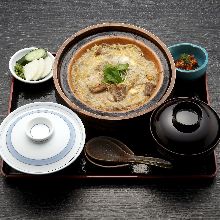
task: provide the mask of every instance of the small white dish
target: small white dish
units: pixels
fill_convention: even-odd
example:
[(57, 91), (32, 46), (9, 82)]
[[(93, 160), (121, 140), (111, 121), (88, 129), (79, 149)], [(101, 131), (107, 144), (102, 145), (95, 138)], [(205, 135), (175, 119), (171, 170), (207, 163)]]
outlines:
[(32, 141), (37, 142), (41, 142), (45, 141), (49, 139), (53, 133), (54, 128), (52, 122), (48, 118), (40, 116), (39, 116), (32, 119), (27, 123), (26, 130), (26, 134)]
[[(39, 80), (33, 81), (35, 80), (27, 80), (23, 79), (16, 74), (14, 70), (14, 66), (15, 66), (17, 61), (25, 55), (34, 49), (38, 49), (35, 47), (31, 47), (29, 48), (25, 48), (18, 51), (10, 58), (9, 63), (9, 67), (10, 71), (14, 77), (20, 81), (25, 82), (23, 83), (36, 84), (41, 83), (46, 81), (52, 78), (53, 74), (53, 72), (51, 69), (51, 72), (44, 78)], [(48, 56), (50, 56), (53, 60), (55, 59), (53, 55), (49, 52), (47, 51)]]

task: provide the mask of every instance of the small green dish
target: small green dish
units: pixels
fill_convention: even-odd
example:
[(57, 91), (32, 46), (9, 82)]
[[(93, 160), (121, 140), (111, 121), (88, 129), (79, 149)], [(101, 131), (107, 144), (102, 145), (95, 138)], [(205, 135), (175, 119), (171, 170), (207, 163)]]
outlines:
[(198, 68), (197, 68), (193, 70), (186, 70), (178, 68), (176, 68), (177, 75), (177, 79), (178, 78), (185, 80), (194, 80), (199, 78), (206, 73), (207, 68), (208, 64), (208, 54), (206, 50), (200, 46), (190, 43), (180, 43), (171, 46), (168, 48), (170, 51), (172, 55), (174, 60), (175, 60), (179, 59), (180, 55), (185, 53), (186, 54), (194, 55), (198, 63)]

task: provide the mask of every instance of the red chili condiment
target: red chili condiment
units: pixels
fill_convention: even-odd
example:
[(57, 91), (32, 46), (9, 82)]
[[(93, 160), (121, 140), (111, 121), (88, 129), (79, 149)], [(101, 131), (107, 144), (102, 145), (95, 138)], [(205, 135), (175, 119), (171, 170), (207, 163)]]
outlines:
[(182, 54), (181, 54), (179, 59), (175, 60), (175, 64), (176, 68), (178, 68), (186, 70), (193, 70), (197, 68), (198, 67), (198, 63), (194, 56), (195, 55), (184, 54), (186, 53)]

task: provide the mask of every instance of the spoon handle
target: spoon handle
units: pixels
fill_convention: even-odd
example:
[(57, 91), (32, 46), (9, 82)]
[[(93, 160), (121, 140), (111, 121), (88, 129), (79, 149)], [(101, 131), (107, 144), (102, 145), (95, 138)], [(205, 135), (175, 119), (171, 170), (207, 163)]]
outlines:
[(141, 163), (153, 166), (155, 166), (163, 168), (172, 168), (172, 164), (168, 161), (164, 160), (160, 158), (149, 157), (141, 156), (132, 156), (127, 158), (128, 160), (128, 162)]

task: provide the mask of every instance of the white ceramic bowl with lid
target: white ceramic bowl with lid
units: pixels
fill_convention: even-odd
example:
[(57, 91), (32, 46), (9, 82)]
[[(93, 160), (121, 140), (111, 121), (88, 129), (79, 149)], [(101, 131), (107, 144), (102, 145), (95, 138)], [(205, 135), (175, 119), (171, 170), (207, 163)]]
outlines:
[[(65, 168), (75, 161), (82, 152), (85, 142), (85, 128), (80, 118), (71, 110), (59, 104), (50, 102), (36, 102), (22, 106), (12, 112), (5, 118), (0, 126), (0, 155), (7, 164), (18, 171), (31, 174), (46, 174), (55, 172)], [(40, 128), (42, 132), (38, 132)]]

